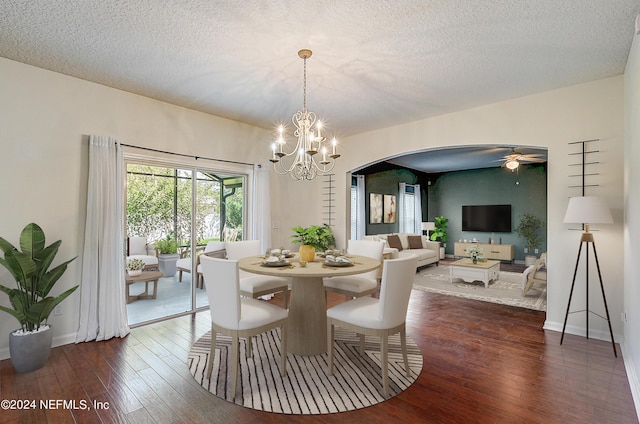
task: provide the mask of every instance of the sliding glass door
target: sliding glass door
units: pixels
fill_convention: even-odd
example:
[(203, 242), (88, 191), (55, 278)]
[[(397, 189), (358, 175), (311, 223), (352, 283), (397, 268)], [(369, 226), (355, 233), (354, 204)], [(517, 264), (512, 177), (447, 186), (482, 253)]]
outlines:
[[(207, 248), (222, 240), (242, 239), (245, 219), (246, 188), (246, 175), (180, 166), (172, 166), (143, 161), (127, 161), (126, 200), (126, 237), (146, 237), (150, 254), (157, 254), (161, 274), (155, 299), (139, 299), (127, 304), (129, 324), (133, 325), (191, 312), (208, 305), (206, 289), (198, 269), (198, 256), (206, 253)], [(147, 283), (141, 282), (130, 285), (130, 295), (147, 290)], [(167, 246), (171, 247), (166, 251), (153, 248)]]

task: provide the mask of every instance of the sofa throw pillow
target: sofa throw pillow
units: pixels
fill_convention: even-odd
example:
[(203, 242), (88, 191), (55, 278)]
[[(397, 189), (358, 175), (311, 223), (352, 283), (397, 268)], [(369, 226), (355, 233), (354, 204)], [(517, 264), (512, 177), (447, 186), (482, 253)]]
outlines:
[(395, 248), (399, 250), (397, 251), (402, 251), (403, 249), (402, 244), (398, 235), (388, 235), (387, 238), (387, 242), (390, 248)]
[(415, 236), (408, 236), (408, 241), (410, 250), (411, 249), (422, 249), (423, 247), (422, 240), (422, 236), (417, 235)]

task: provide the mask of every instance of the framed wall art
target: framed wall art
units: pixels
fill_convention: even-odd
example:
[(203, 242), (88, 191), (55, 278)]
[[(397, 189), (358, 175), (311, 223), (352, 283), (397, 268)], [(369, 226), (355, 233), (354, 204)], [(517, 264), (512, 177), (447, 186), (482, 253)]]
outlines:
[(370, 224), (380, 223), (384, 222), (383, 221), (383, 198), (382, 194), (370, 193)]
[(384, 195), (384, 216), (383, 223), (396, 223), (396, 195)]

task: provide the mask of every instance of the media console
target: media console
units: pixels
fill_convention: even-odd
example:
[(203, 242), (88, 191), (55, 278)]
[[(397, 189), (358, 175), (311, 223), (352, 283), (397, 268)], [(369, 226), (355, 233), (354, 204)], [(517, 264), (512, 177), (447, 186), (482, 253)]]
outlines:
[(470, 257), (466, 252), (466, 249), (472, 246), (476, 245), (483, 250), (484, 254), (483, 257), (487, 259), (513, 262), (515, 258), (515, 249), (513, 244), (496, 244), (463, 242), (456, 242), (454, 245), (454, 256), (459, 257)]

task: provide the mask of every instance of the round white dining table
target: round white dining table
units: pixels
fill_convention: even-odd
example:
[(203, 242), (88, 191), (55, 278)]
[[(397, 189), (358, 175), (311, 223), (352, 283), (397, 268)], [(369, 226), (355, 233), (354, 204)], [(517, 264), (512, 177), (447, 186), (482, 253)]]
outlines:
[(306, 267), (301, 266), (297, 253), (294, 258), (289, 259), (290, 265), (285, 267), (270, 267), (263, 264), (264, 256), (255, 256), (243, 258), (238, 261), (240, 269), (251, 273), (291, 278), (292, 282), (291, 298), (289, 303), (287, 351), (294, 354), (307, 356), (323, 354), (327, 352), (326, 298), (322, 279), (326, 277), (353, 275), (374, 270), (381, 266), (381, 261), (372, 258), (350, 255), (353, 266), (340, 267), (328, 266), (324, 264), (324, 259), (317, 256), (315, 261), (307, 263)]

